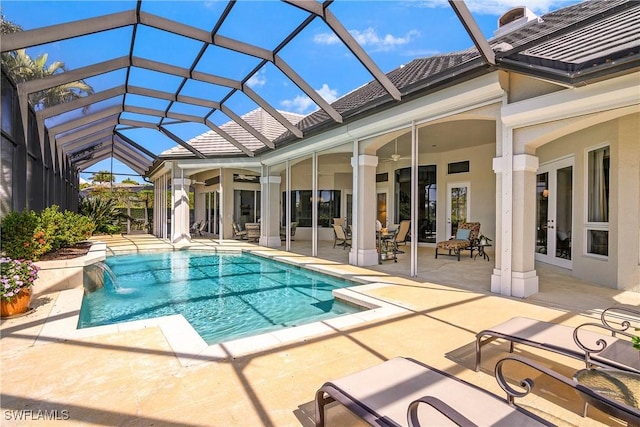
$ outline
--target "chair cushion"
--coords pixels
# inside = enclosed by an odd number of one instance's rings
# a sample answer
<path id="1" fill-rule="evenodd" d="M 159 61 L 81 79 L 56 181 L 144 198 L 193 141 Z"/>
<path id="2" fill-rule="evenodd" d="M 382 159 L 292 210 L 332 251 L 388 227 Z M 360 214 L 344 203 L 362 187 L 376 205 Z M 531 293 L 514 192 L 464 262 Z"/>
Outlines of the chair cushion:
<path id="1" fill-rule="evenodd" d="M 469 240 L 470 235 L 471 233 L 471 229 L 466 229 L 458 228 L 457 232 L 456 233 L 456 240 Z"/>
<path id="2" fill-rule="evenodd" d="M 465 240 L 451 239 L 453 240 L 442 241 L 437 243 L 437 247 L 441 249 L 451 250 L 455 250 L 456 251 L 462 249 L 464 249 L 468 247 L 470 243 L 469 240 Z"/>

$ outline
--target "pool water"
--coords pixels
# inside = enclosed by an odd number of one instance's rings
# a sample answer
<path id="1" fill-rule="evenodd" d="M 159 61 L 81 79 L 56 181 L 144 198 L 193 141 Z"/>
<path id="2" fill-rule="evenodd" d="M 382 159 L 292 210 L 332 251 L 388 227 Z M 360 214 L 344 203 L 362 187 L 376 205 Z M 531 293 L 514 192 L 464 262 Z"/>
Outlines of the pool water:
<path id="1" fill-rule="evenodd" d="M 250 254 L 216 254 L 183 251 L 148 254 L 109 256 L 106 263 L 116 276 L 116 285 L 105 273 L 105 286 L 83 297 L 78 328 L 84 328 L 177 314 L 182 314 L 208 344 L 212 344 L 322 320 L 359 311 L 357 307 L 334 300 L 331 290 L 356 284 Z"/>

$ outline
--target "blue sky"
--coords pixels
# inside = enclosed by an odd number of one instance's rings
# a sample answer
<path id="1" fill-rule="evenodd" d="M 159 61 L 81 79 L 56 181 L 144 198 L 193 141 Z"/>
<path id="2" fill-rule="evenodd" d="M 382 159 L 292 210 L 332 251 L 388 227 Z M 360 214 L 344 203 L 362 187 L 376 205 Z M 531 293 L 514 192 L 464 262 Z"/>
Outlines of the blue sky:
<path id="1" fill-rule="evenodd" d="M 469 48 L 472 43 L 446 0 L 379 1 L 359 0 L 337 0 L 330 6 L 331 10 L 385 73 L 417 58 Z M 317 18 L 280 52 L 280 56 L 329 103 L 373 79 L 323 22 Z M 289 5 L 271 0 L 259 1 L 240 0 L 217 34 L 272 50 L 308 15 L 304 12 Z M 5 18 L 23 27 L 25 30 L 134 9 L 136 1 L 28 1 L 2 0 L 2 11 Z M 46 52 L 51 60 L 61 60 L 69 70 L 129 54 L 132 33 L 130 27 L 27 49 L 32 58 Z M 318 107 L 273 64 L 268 64 L 248 80 L 252 89 L 278 109 L 303 114 L 311 113 Z M 133 55 L 188 68 L 203 44 L 155 30 L 140 27 Z M 227 1 L 143 1 L 141 10 L 210 31 L 226 5 Z M 486 37 L 491 39 L 499 16 L 511 8 L 525 4 L 538 15 L 579 2 L 574 0 L 467 0 L 467 4 Z M 258 64 L 259 60 L 217 47 L 210 47 L 195 70 L 239 80 Z M 181 79 L 159 75 L 150 71 L 137 70 L 129 76 L 129 84 L 144 84 L 163 91 L 172 92 L 179 86 Z M 122 130 L 127 136 L 156 153 L 175 146 L 174 142 L 153 130 Z M 219 101 L 229 92 L 226 88 L 190 81 L 182 90 L 182 94 Z M 124 70 L 85 80 L 98 92 L 124 83 Z M 224 103 L 239 115 L 245 114 L 258 106 L 238 91 Z M 167 127 L 185 141 L 209 130 L 202 124 L 177 124 Z M 141 96 L 128 95 L 127 103 L 150 108 L 163 108 L 158 102 Z M 202 116 L 210 111 L 201 107 L 174 104 L 171 111 Z M 104 160 L 89 168 L 90 172 L 112 169 L 111 160 Z M 113 173 L 135 173 L 115 159 L 113 163 Z M 209 118 L 218 125 L 230 120 L 222 112 L 216 112 Z M 105 108 L 122 101 L 115 99 L 91 108 Z M 124 112 L 127 118 L 146 121 L 150 119 Z M 116 176 L 119 182 L 128 176 Z M 90 173 L 80 175 L 88 180 Z"/>

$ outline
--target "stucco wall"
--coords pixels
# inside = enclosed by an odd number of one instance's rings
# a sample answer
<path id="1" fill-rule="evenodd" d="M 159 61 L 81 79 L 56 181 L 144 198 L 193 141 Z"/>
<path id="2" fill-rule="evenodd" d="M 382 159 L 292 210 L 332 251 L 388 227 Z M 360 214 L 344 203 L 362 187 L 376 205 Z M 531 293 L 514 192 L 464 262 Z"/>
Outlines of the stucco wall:
<path id="1" fill-rule="evenodd" d="M 88 266 L 106 260 L 106 244 L 101 242 L 94 242 L 88 253 L 81 257 L 66 260 L 44 261 L 39 261 L 35 263 L 40 267 L 39 276 L 35 283 L 33 291 L 35 296 L 47 294 L 58 291 L 83 287 L 85 279 L 84 269 Z"/>
<path id="2" fill-rule="evenodd" d="M 536 152 L 541 164 L 566 157 L 574 157 L 574 193 L 572 233 L 572 262 L 573 276 L 611 288 L 639 290 L 640 276 L 639 262 L 640 258 L 640 222 L 639 218 L 640 204 L 640 139 L 640 115 L 634 114 L 618 119 L 595 125 L 563 137 L 539 147 Z M 586 233 L 584 225 L 586 221 L 586 156 L 589 149 L 605 143 L 609 144 L 611 152 L 609 231 L 609 254 L 607 258 L 586 254 Z"/>

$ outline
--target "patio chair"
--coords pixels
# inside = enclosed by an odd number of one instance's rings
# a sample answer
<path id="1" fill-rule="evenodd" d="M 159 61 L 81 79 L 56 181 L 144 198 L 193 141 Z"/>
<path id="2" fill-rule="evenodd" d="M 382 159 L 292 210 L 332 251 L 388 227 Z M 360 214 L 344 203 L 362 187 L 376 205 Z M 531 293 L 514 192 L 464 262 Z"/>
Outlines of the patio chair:
<path id="1" fill-rule="evenodd" d="M 207 228 L 208 222 L 209 221 L 203 220 L 199 225 L 197 229 L 197 234 L 200 236 L 204 236 L 205 230 Z"/>
<path id="2" fill-rule="evenodd" d="M 192 234 L 196 234 L 200 226 L 204 220 L 200 220 L 202 221 L 195 222 L 191 225 L 190 229 L 190 233 Z"/>
<path id="3" fill-rule="evenodd" d="M 245 230 L 240 230 L 238 225 L 236 222 L 232 222 L 233 236 L 233 238 L 239 240 L 243 240 L 247 239 L 247 231 Z"/>
<path id="4" fill-rule="evenodd" d="M 449 240 L 438 242 L 436 246 L 435 257 L 437 259 L 439 249 L 448 251 L 448 255 L 456 255 L 459 262 L 460 260 L 460 252 L 463 250 L 470 250 L 470 257 L 473 257 L 473 252 L 477 245 L 477 241 L 481 224 L 478 222 L 463 222 L 458 225 L 458 228 L 455 236 Z"/>
<path id="5" fill-rule="evenodd" d="M 347 246 L 351 247 L 351 237 L 346 235 L 346 233 L 343 227 L 339 225 L 333 225 L 335 238 L 334 241 L 334 246 L 339 245 L 343 246 L 343 251 Z"/>
<path id="6" fill-rule="evenodd" d="M 398 245 L 400 243 L 406 244 L 410 228 L 411 222 L 410 220 L 402 220 L 399 225 L 398 229 L 395 235 L 393 240 L 394 250 L 397 253 L 404 253 L 404 251 L 399 250 Z"/>
<path id="7" fill-rule="evenodd" d="M 640 359 L 638 350 L 634 349 L 631 340 L 632 335 L 631 317 L 626 318 L 624 313 L 629 313 L 633 316 L 640 317 L 640 310 L 619 306 L 613 306 L 603 311 L 600 323 L 586 323 L 575 327 L 547 322 L 523 317 L 516 317 L 496 326 L 480 331 L 476 336 L 476 354 L 475 371 L 479 370 L 481 362 L 481 351 L 484 346 L 495 339 L 503 339 L 510 342 L 509 352 L 513 352 L 516 343 L 550 351 L 573 358 L 584 360 L 587 368 L 598 366 L 618 369 L 630 372 L 640 373 Z M 607 317 L 613 312 L 622 326 L 615 326 Z"/>
<path id="8" fill-rule="evenodd" d="M 525 365 L 575 390 L 585 401 L 601 410 L 631 423 L 640 420 L 640 411 L 625 404 L 619 403 L 549 369 L 526 359 L 512 355 L 498 362 L 495 371 L 496 380 L 508 396 L 504 399 L 442 371 L 412 359 L 398 357 L 364 370 L 324 384 L 316 393 L 315 404 L 315 426 L 325 426 L 325 405 L 337 401 L 372 426 L 450 425 L 454 423 L 463 426 L 486 425 L 519 426 L 554 425 L 515 403 L 515 398 L 523 397 L 536 388 L 536 383 L 528 378 L 515 382 L 522 385 L 522 390 L 514 389 L 507 381 L 502 370 L 505 364 Z M 515 370 L 510 368 L 511 377 Z"/>
<path id="9" fill-rule="evenodd" d="M 247 237 L 248 241 L 253 242 L 258 242 L 260 237 L 260 224 L 258 223 L 245 223 L 245 228 L 247 232 Z"/>
<path id="10" fill-rule="evenodd" d="M 290 227 L 290 233 L 291 241 L 294 241 L 294 238 L 297 226 L 297 222 L 291 222 Z M 281 240 L 286 240 L 286 227 L 281 225 L 280 230 L 280 236 Z"/>

